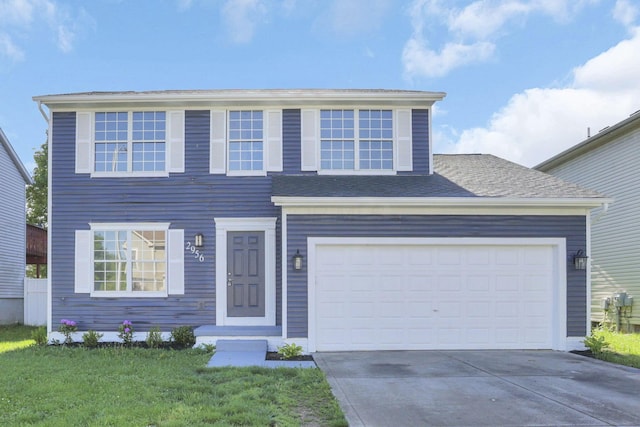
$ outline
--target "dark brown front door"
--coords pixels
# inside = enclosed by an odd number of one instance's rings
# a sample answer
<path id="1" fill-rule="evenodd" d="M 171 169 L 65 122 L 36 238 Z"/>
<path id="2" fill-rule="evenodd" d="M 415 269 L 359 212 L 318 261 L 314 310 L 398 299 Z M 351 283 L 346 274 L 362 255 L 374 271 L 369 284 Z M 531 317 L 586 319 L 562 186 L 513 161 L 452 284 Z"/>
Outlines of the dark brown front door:
<path id="1" fill-rule="evenodd" d="M 227 238 L 227 317 L 265 317 L 265 233 L 261 231 L 252 232 L 242 231 L 229 231 Z"/>

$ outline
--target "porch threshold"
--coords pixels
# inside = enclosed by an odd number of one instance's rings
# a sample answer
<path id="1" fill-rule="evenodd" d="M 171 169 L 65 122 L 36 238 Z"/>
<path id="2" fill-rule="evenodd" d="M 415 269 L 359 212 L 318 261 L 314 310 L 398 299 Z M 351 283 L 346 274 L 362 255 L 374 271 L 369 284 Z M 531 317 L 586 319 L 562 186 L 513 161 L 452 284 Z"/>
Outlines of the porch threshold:
<path id="1" fill-rule="evenodd" d="M 218 337 L 282 337 L 282 326 L 228 326 L 204 325 L 194 329 L 194 335 L 197 337 L 209 337 L 213 336 Z"/>

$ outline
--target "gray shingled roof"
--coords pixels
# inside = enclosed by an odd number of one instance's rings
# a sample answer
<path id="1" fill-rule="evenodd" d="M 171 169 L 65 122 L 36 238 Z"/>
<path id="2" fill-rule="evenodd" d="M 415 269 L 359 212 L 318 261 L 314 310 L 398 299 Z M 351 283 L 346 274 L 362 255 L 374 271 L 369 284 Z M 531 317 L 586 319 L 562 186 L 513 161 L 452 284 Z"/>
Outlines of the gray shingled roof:
<path id="1" fill-rule="evenodd" d="M 434 155 L 434 175 L 421 175 L 373 176 L 367 175 L 350 176 L 302 175 L 295 176 L 287 175 L 273 176 L 273 196 L 306 197 L 451 197 L 537 198 L 566 199 L 605 198 L 601 194 L 567 182 L 555 177 L 511 162 L 491 155 L 470 154 L 458 155 Z"/>

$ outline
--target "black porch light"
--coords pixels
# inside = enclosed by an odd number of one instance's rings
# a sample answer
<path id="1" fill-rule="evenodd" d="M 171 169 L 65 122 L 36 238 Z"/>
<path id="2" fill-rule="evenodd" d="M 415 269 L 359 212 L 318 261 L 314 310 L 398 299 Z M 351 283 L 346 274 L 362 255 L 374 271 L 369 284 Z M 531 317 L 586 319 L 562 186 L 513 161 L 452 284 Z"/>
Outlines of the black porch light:
<path id="1" fill-rule="evenodd" d="M 585 252 L 581 249 L 576 252 L 573 259 L 574 263 L 574 268 L 577 270 L 586 270 L 587 266 L 588 256 L 584 253 Z"/>
<path id="2" fill-rule="evenodd" d="M 292 259 L 293 261 L 293 270 L 298 271 L 302 270 L 303 259 L 303 255 L 297 250 Z"/>

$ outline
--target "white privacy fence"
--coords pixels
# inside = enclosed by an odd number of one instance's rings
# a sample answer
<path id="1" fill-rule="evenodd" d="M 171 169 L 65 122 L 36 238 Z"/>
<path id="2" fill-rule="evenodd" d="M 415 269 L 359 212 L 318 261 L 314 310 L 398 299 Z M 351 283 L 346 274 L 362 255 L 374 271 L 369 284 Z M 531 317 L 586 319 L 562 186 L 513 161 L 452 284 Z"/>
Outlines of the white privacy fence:
<path id="1" fill-rule="evenodd" d="M 24 286 L 24 324 L 33 326 L 46 325 L 47 319 L 47 279 L 34 279 L 26 278 Z"/>

